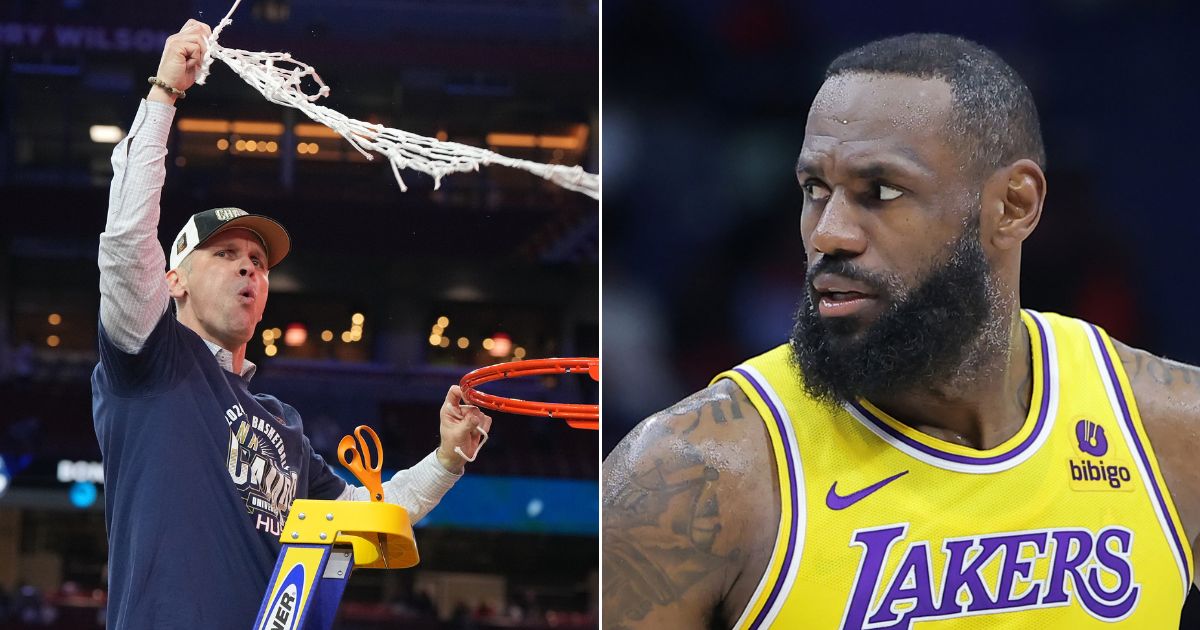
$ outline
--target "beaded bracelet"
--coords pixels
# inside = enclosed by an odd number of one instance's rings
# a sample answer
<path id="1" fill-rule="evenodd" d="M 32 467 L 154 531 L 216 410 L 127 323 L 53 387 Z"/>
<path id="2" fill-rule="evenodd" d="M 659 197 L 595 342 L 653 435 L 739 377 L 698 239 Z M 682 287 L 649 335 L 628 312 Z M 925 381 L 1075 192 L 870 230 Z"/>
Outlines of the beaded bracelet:
<path id="1" fill-rule="evenodd" d="M 186 94 L 185 91 L 174 88 L 155 76 L 150 76 L 146 81 L 150 84 L 156 86 L 173 95 L 179 98 L 186 98 Z"/>

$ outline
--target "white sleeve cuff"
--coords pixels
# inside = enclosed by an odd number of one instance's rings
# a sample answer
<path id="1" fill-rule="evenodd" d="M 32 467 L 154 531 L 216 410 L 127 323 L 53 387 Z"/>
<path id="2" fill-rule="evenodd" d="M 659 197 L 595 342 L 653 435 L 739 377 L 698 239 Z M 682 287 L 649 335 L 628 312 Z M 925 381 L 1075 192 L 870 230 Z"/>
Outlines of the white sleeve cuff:
<path id="1" fill-rule="evenodd" d="M 383 483 L 385 501 L 402 506 L 408 512 L 411 523 L 415 524 L 431 511 L 462 475 L 447 471 L 439 462 L 435 450 L 411 468 L 398 471 L 391 479 Z M 362 501 L 370 500 L 369 492 L 366 488 L 349 485 L 338 499 Z"/>
<path id="2" fill-rule="evenodd" d="M 139 110 L 131 127 L 129 135 L 141 137 L 149 144 L 165 147 L 177 109 L 168 104 L 142 99 Z"/>

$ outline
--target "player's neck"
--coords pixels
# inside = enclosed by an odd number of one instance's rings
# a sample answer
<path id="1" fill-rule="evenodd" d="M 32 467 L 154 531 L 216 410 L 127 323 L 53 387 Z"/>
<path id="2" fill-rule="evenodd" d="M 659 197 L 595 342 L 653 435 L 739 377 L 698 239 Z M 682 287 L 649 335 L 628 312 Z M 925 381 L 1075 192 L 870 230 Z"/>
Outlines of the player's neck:
<path id="1" fill-rule="evenodd" d="M 935 438 L 981 450 L 995 447 L 1016 434 L 1027 418 L 1032 390 L 1032 365 L 1029 333 L 1020 317 L 1019 309 L 1015 309 L 1008 323 L 1008 346 L 1000 352 L 990 352 L 982 362 L 977 354 L 971 366 L 963 366 L 956 381 L 906 392 L 871 402 L 897 419 Z"/>
<path id="2" fill-rule="evenodd" d="M 229 342 L 222 342 L 221 340 L 197 330 L 196 332 L 204 339 L 222 348 L 231 353 L 231 371 L 235 374 L 241 375 L 246 353 L 247 343 L 238 344 Z"/>
<path id="3" fill-rule="evenodd" d="M 201 338 L 226 350 L 231 353 L 231 367 L 233 373 L 240 374 L 244 363 L 248 342 L 224 339 L 212 332 L 199 321 L 189 309 L 181 309 L 177 314 L 178 321 L 201 337 Z"/>
<path id="4" fill-rule="evenodd" d="M 232 372 L 239 375 L 242 373 L 247 344 L 242 344 L 235 349 L 231 350 L 232 358 L 231 362 Z"/>

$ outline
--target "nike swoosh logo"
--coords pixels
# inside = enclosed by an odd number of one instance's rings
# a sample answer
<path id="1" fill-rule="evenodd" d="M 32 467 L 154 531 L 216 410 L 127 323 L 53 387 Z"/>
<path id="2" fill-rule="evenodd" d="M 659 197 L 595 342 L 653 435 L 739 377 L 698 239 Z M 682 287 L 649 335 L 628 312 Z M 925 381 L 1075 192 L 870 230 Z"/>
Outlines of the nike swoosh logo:
<path id="1" fill-rule="evenodd" d="M 841 510 L 847 508 L 875 492 L 909 472 L 907 470 L 882 480 L 862 489 L 847 495 L 839 495 L 836 491 L 837 482 L 835 481 L 829 490 L 826 499 L 827 506 L 833 510 Z"/>

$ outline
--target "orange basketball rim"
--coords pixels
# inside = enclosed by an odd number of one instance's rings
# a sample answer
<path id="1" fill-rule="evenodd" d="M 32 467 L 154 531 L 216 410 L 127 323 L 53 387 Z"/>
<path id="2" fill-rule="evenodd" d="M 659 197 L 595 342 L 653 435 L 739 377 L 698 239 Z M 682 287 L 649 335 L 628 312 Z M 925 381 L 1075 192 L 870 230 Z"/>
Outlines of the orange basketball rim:
<path id="1" fill-rule="evenodd" d="M 557 374 L 586 373 L 595 381 L 599 382 L 599 369 L 598 358 L 550 358 L 507 362 L 477 369 L 466 374 L 460 381 L 463 398 L 468 402 L 478 406 L 509 413 L 565 420 L 572 428 L 599 430 L 599 404 L 589 404 L 537 402 L 498 396 L 476 390 L 478 386 L 494 381 L 518 377 Z"/>

